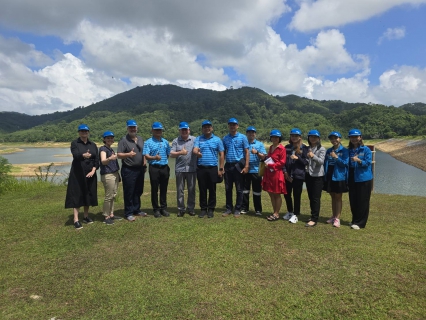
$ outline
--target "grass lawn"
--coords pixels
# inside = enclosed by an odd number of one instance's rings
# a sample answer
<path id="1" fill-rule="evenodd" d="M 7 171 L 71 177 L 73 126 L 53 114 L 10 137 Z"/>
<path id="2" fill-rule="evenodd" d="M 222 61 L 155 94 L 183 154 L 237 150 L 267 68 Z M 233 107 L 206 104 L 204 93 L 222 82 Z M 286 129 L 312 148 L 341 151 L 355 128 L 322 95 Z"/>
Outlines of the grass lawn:
<path id="1" fill-rule="evenodd" d="M 0 319 L 287 319 L 426 319 L 426 247 L 424 225 L 426 197 L 414 197 L 372 194 L 370 219 L 366 229 L 357 231 L 349 229 L 350 212 L 346 194 L 340 230 L 324 223 L 330 214 L 330 197 L 324 193 L 320 223 L 315 228 L 305 228 L 303 222 L 294 225 L 284 221 L 268 222 L 264 216 L 272 211 L 267 193 L 263 195 L 264 218 L 248 215 L 236 219 L 232 217 L 222 218 L 220 214 L 225 203 L 223 183 L 218 186 L 218 211 L 213 219 L 193 217 L 176 218 L 174 181 L 171 181 L 168 200 L 171 217 L 158 219 L 151 217 L 138 219 L 133 224 L 122 220 L 109 227 L 102 223 L 101 206 L 90 209 L 90 215 L 96 222 L 78 231 L 74 230 L 71 210 L 64 210 L 65 187 L 42 184 L 28 185 L 19 191 L 7 192 L 0 195 L 1 214 L 0 233 L 2 244 L 0 251 Z M 307 219 L 309 210 L 306 192 L 303 192 L 302 220 Z M 143 195 L 144 209 L 149 210 L 149 195 Z M 123 214 L 121 197 L 117 205 L 117 214 Z M 103 187 L 99 185 L 99 200 L 103 195 Z"/>

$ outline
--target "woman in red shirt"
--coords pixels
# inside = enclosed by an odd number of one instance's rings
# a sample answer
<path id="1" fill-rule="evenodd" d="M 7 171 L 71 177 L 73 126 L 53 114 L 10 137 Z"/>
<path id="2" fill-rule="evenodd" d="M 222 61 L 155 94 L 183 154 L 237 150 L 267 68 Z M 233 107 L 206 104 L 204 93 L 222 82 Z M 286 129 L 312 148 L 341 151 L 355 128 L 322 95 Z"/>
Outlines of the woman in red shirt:
<path id="1" fill-rule="evenodd" d="M 263 190 L 267 191 L 271 199 L 273 210 L 273 214 L 267 217 L 267 221 L 276 221 L 280 218 L 279 214 L 282 204 L 282 199 L 281 194 L 287 194 L 286 189 L 283 168 L 286 162 L 286 149 L 281 145 L 282 135 L 280 131 L 274 128 L 270 133 L 270 138 L 272 145 L 270 146 L 268 154 L 264 158 L 265 164 L 266 166 L 263 178 L 262 185 Z"/>

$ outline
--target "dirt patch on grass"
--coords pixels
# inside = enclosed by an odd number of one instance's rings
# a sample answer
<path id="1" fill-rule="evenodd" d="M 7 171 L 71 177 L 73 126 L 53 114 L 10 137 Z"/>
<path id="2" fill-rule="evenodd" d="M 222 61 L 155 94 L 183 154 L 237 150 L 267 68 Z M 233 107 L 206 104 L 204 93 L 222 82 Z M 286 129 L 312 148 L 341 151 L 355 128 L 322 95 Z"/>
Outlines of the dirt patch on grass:
<path id="1" fill-rule="evenodd" d="M 424 156 L 426 153 L 426 140 L 412 140 L 394 139 L 390 139 L 385 141 L 375 144 L 376 148 L 381 151 L 385 152 L 389 154 L 396 159 L 403 162 L 418 168 L 426 172 L 426 163 L 424 160 Z"/>

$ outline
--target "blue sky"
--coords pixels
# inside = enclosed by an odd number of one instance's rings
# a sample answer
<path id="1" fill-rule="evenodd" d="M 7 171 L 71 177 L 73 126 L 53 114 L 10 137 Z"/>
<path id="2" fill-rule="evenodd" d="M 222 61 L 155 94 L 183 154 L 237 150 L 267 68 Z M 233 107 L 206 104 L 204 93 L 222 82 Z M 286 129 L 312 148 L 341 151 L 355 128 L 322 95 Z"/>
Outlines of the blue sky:
<path id="1" fill-rule="evenodd" d="M 72 109 L 79 106 L 86 106 L 137 86 L 149 84 L 175 84 L 183 87 L 223 90 L 229 87 L 253 86 L 275 95 L 293 94 L 319 100 L 341 100 L 349 102 L 369 102 L 397 106 L 411 102 L 426 102 L 426 0 L 218 0 L 214 1 L 170 0 L 129 0 L 122 2 L 95 0 L 90 1 L 76 0 L 72 2 L 42 0 L 34 1 L 26 0 L 16 1 L 0 0 L 0 111 L 15 111 L 30 114 L 39 114 Z"/>

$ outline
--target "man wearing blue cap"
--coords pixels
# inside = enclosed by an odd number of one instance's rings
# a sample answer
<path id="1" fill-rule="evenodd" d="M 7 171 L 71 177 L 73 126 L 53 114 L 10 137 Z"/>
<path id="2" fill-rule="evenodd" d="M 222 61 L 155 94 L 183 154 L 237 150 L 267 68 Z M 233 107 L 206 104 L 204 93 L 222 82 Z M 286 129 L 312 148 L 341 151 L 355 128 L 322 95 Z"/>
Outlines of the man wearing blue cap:
<path id="1" fill-rule="evenodd" d="M 144 177 L 146 169 L 146 162 L 142 154 L 144 143 L 143 139 L 137 135 L 137 124 L 135 120 L 132 119 L 127 121 L 127 135 L 120 140 L 118 144 L 117 154 L 118 158 L 122 160 L 121 177 L 122 175 L 124 203 L 125 217 L 128 221 L 135 221 L 135 216 L 147 217 L 146 213 L 141 211 L 141 202 L 140 198 L 143 192 L 144 186 Z"/>
<path id="2" fill-rule="evenodd" d="M 148 162 L 149 164 L 149 170 L 151 189 L 151 201 L 155 218 L 159 218 L 163 216 L 167 217 L 170 215 L 167 211 L 167 190 L 170 173 L 170 169 L 168 165 L 168 159 L 171 149 L 168 141 L 162 137 L 164 128 L 161 122 L 154 122 L 152 125 L 152 137 L 148 139 L 144 145 L 143 151 L 142 153 Z M 158 202 L 158 190 L 160 190 L 160 202 Z"/>
<path id="3" fill-rule="evenodd" d="M 225 167 L 225 173 L 224 177 L 225 181 L 226 197 L 226 211 L 222 214 L 223 218 L 233 213 L 235 218 L 241 217 L 240 216 L 243 198 L 243 175 L 248 173 L 249 165 L 249 144 L 246 136 L 237 131 L 239 126 L 237 118 L 230 118 L 228 121 L 229 134 L 223 138 L 223 143 L 225 150 L 225 158 L 226 162 Z M 233 205 L 233 187 L 234 183 L 236 187 L 236 202 L 234 207 Z"/>
<path id="4" fill-rule="evenodd" d="M 259 157 L 263 157 L 266 153 L 265 147 L 262 142 L 256 140 L 256 129 L 253 125 L 246 128 L 246 134 L 249 144 L 250 159 L 249 162 L 249 170 L 247 174 L 243 176 L 244 180 L 243 200 L 242 205 L 241 214 L 246 214 L 249 210 L 249 200 L 250 190 L 252 186 L 253 192 L 253 202 L 255 210 L 255 215 L 262 215 L 262 208 L 261 197 L 262 187 L 261 185 L 262 181 L 262 177 L 258 175 L 260 161 Z"/>
<path id="5" fill-rule="evenodd" d="M 213 128 L 212 123 L 208 120 L 204 120 L 202 123 L 202 135 L 196 138 L 194 145 L 193 152 L 198 157 L 197 166 L 197 177 L 199 189 L 199 199 L 201 211 L 198 218 L 202 218 L 206 215 L 210 218 L 214 218 L 214 212 L 216 205 L 216 184 L 223 175 L 224 153 L 224 148 L 221 139 L 213 134 Z M 218 167 L 218 161 L 219 163 L 219 170 Z"/>
<path id="6" fill-rule="evenodd" d="M 195 200 L 196 169 L 197 161 L 197 156 L 192 152 L 194 147 L 195 137 L 190 134 L 190 128 L 188 122 L 180 122 L 179 127 L 179 136 L 172 141 L 172 145 L 170 155 L 172 158 L 176 158 L 175 167 L 176 185 L 177 195 L 178 217 L 183 217 L 186 211 L 192 216 L 194 216 Z M 187 205 L 185 208 L 185 199 L 184 195 L 185 181 L 188 189 L 188 196 Z"/>

